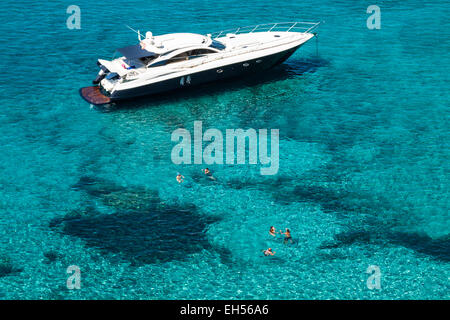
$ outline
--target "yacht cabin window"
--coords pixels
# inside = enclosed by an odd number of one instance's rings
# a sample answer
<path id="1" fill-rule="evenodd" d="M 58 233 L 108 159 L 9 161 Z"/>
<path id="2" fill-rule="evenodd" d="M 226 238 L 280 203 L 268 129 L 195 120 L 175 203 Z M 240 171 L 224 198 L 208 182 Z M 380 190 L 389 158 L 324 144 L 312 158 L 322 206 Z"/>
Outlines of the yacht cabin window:
<path id="1" fill-rule="evenodd" d="M 161 66 L 173 63 L 189 60 L 193 59 L 212 53 L 216 53 L 216 51 L 214 50 L 209 49 L 205 49 L 201 48 L 203 49 L 195 49 L 186 51 L 174 56 L 171 58 L 166 60 L 160 61 L 150 66 L 152 67 Z"/>

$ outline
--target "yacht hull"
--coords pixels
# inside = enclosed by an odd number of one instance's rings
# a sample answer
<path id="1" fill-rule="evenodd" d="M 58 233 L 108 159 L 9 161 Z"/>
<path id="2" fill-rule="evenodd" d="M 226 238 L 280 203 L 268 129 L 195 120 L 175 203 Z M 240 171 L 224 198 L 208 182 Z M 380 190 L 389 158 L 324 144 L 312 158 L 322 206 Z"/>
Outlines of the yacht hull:
<path id="1" fill-rule="evenodd" d="M 180 77 L 176 77 L 159 82 L 124 90 L 116 91 L 109 97 L 111 102 L 149 95 L 180 89 L 186 89 L 193 86 L 205 83 L 218 81 L 234 77 L 238 77 L 263 71 L 282 63 L 292 55 L 301 45 L 270 55 L 237 63 L 210 69 L 200 72 L 196 72 Z"/>

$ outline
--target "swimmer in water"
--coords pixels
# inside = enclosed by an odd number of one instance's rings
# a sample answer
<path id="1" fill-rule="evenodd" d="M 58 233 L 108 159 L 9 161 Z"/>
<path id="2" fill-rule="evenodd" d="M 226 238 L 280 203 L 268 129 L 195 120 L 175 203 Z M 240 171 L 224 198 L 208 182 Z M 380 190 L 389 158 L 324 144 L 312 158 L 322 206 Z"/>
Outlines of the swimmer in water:
<path id="1" fill-rule="evenodd" d="M 272 256 L 276 253 L 274 252 L 273 252 L 271 248 L 266 249 L 268 250 L 262 250 L 262 251 L 264 254 L 264 256 L 270 256 L 268 255 Z"/>
<path id="2" fill-rule="evenodd" d="M 275 232 L 276 234 L 276 229 L 272 226 L 271 225 L 269 232 L 269 234 L 275 237 L 276 236 Z"/>
<path id="3" fill-rule="evenodd" d="M 179 172 L 176 178 L 176 180 L 179 182 L 177 183 L 182 183 L 184 180 L 183 181 L 184 177 L 185 176 L 182 176 Z"/>
<path id="4" fill-rule="evenodd" d="M 285 230 L 286 230 L 285 233 L 284 233 L 280 231 L 280 234 L 284 234 L 285 236 L 284 241 L 285 245 L 288 241 L 291 241 L 292 244 L 293 242 L 290 231 L 287 227 Z"/>
<path id="5" fill-rule="evenodd" d="M 202 169 L 202 172 L 212 180 L 216 180 L 212 175 L 211 170 L 210 172 L 209 168 L 204 168 L 206 169 Z"/>

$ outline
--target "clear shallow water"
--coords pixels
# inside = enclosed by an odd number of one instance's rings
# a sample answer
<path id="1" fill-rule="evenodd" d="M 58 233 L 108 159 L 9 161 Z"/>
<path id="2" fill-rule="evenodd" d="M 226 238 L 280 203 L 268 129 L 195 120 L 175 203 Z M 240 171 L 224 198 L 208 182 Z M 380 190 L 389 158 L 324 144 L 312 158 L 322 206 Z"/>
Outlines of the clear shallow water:
<path id="1" fill-rule="evenodd" d="M 30 4 L 4 0 L 1 5 L 2 62 L 0 128 L 0 236 L 0 298 L 51 299 L 335 299 L 449 299 L 450 226 L 449 221 L 449 94 L 449 5 L 445 2 L 381 1 L 382 29 L 374 31 L 366 29 L 366 7 L 372 3 L 349 4 L 345 1 L 305 1 L 267 2 L 247 1 L 238 5 L 234 1 L 211 2 L 143 1 L 82 1 L 75 3 L 81 7 L 81 31 L 65 29 L 67 3 Z M 158 33 L 185 31 L 206 33 L 234 26 L 299 19 L 325 21 L 320 29 L 318 58 L 314 41 L 302 48 L 283 65 L 254 79 L 244 79 L 224 85 L 204 86 L 191 93 L 150 98 L 107 109 L 91 109 L 78 95 L 78 88 L 89 84 L 97 70 L 95 62 L 98 57 L 110 58 L 114 48 L 134 43 L 136 37 L 123 24 Z M 204 128 L 280 128 L 280 172 L 274 177 L 260 177 L 258 166 L 210 166 L 218 178 L 218 184 L 201 179 L 200 166 L 175 166 L 170 162 L 171 132 L 180 126 L 192 130 L 194 120 L 202 120 Z M 290 227 L 297 244 L 287 246 L 267 235 L 268 226 Z M 74 263 L 82 268 L 82 290 L 66 290 L 66 267 Z M 382 273 L 380 292 L 366 289 L 367 266 L 378 265 Z M 190 182 L 190 188 L 178 185 L 174 177 L 179 170 Z M 260 250 L 272 246 L 277 253 L 274 258 L 262 258 Z"/>

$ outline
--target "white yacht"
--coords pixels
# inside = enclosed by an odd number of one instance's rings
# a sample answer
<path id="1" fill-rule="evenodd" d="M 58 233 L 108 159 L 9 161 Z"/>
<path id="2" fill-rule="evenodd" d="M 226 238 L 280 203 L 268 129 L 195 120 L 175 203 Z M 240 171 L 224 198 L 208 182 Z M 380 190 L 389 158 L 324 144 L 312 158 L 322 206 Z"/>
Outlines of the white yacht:
<path id="1" fill-rule="evenodd" d="M 236 28 L 205 35 L 189 33 L 177 33 L 154 36 L 151 32 L 147 32 L 144 39 L 138 32 L 139 44 L 117 49 L 122 56 L 111 61 L 99 59 L 97 63 L 100 68 L 97 78 L 93 82 L 95 86 L 85 87 L 80 89 L 81 96 L 90 103 L 97 105 L 182 88 L 186 88 L 199 84 L 252 73 L 265 70 L 283 62 L 288 58 L 301 46 L 316 35 L 315 30 L 319 24 L 314 22 L 290 22 L 286 23 L 276 23 Z"/>

